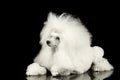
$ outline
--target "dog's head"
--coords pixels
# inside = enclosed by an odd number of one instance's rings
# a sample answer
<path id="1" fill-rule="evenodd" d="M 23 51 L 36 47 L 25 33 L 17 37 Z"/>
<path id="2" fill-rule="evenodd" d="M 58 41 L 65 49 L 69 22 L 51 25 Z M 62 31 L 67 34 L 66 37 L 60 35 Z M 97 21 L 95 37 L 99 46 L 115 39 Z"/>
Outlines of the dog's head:
<path id="1" fill-rule="evenodd" d="M 60 41 L 60 37 L 58 33 L 56 32 L 52 32 L 48 37 L 47 41 L 46 39 L 46 44 L 50 47 L 55 48 L 59 45 Z"/>

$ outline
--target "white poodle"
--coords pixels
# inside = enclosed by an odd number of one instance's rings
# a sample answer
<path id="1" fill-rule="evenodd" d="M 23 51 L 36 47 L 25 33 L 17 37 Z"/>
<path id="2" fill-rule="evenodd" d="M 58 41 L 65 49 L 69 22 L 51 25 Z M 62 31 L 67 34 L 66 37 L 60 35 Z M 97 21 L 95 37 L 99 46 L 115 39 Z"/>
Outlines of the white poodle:
<path id="1" fill-rule="evenodd" d="M 41 40 L 40 42 L 42 46 L 42 48 L 40 52 L 34 60 L 34 63 L 30 64 L 27 68 L 27 70 L 26 74 L 29 75 L 41 75 L 46 74 L 47 70 L 48 70 L 51 72 L 52 76 L 63 75 L 68 75 L 76 73 L 79 74 L 83 73 L 90 69 L 92 66 L 93 71 L 103 71 L 112 70 L 113 68 L 113 66 L 109 63 L 107 59 L 103 58 L 104 52 L 102 48 L 97 46 L 93 47 L 91 47 L 91 35 L 85 27 L 81 22 L 80 20 L 75 18 L 70 15 L 63 13 L 63 14 L 59 16 L 53 13 L 49 13 L 47 21 L 44 23 L 44 27 L 40 35 L 41 36 Z M 93 65 L 93 66 L 90 65 L 94 64 Z"/>

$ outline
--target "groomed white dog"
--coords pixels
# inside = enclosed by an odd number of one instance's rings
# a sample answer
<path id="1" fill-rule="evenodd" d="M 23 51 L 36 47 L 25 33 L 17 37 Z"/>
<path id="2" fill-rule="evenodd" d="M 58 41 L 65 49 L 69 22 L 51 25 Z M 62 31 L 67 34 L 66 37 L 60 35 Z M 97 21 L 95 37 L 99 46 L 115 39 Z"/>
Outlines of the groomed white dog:
<path id="1" fill-rule="evenodd" d="M 37 56 L 34 61 L 35 62 L 31 64 L 27 67 L 27 71 L 26 74 L 29 75 L 43 75 L 47 73 L 47 69 L 48 70 L 51 72 L 52 76 L 63 75 L 68 75 L 76 73 L 79 74 L 83 73 L 90 69 L 92 66 L 93 71 L 103 71 L 112 70 L 113 68 L 113 66 L 109 63 L 107 59 L 103 58 L 104 52 L 102 48 L 97 46 L 93 47 L 91 47 L 91 35 L 85 27 L 81 22 L 80 20 L 73 17 L 72 16 L 65 13 L 64 13 L 59 16 L 55 14 L 50 12 L 47 20 L 44 24 L 44 27 L 40 35 L 41 36 L 41 40 L 40 42 L 42 46 L 42 48 L 40 52 Z M 93 66 L 90 65 L 94 64 L 93 65 Z"/>

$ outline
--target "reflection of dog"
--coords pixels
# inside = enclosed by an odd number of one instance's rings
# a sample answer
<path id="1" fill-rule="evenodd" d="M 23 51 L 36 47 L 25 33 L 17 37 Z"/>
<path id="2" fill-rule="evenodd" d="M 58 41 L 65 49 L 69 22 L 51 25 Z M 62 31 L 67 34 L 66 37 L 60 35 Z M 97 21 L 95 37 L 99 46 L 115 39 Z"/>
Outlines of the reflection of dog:
<path id="1" fill-rule="evenodd" d="M 106 71 L 104 72 L 94 72 L 89 75 L 89 72 L 83 73 L 85 74 L 75 75 L 66 76 L 56 77 L 48 76 L 44 75 L 40 76 L 27 76 L 27 80 L 103 80 L 107 78 L 110 79 L 107 77 L 110 77 L 112 75 L 113 71 Z"/>
<path id="2" fill-rule="evenodd" d="M 95 71 L 104 71 L 113 69 L 112 64 L 111 66 L 107 60 L 108 59 L 103 58 L 104 53 L 103 49 L 97 46 L 93 47 L 89 46 L 91 45 L 91 35 L 80 21 L 79 19 L 76 19 L 71 16 L 72 15 L 63 14 L 59 16 L 52 13 L 49 13 L 48 19 L 46 23 L 45 21 L 45 25 L 41 33 L 41 39 L 40 43 L 42 44 L 42 48 L 38 56 L 35 58 L 34 63 L 28 66 L 26 74 L 29 75 L 39 75 L 46 74 L 46 70 L 47 68 L 51 72 L 53 76 L 60 75 L 68 75 L 72 73 L 79 73 L 77 74 L 83 73 L 89 69 L 90 69 L 92 63 L 94 64 L 92 69 Z"/>

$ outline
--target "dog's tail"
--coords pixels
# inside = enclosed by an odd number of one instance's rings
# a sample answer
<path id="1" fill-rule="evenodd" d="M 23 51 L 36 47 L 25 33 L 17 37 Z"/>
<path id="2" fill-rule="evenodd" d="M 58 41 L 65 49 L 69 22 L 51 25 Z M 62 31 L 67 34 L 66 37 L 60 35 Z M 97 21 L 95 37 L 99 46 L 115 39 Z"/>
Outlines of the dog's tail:
<path id="1" fill-rule="evenodd" d="M 94 60 L 93 59 L 94 63 L 98 62 L 98 60 L 99 60 L 103 57 L 104 53 L 104 51 L 101 47 L 97 46 L 94 46 L 93 48 L 93 52 L 94 58 L 93 56 Z"/>

